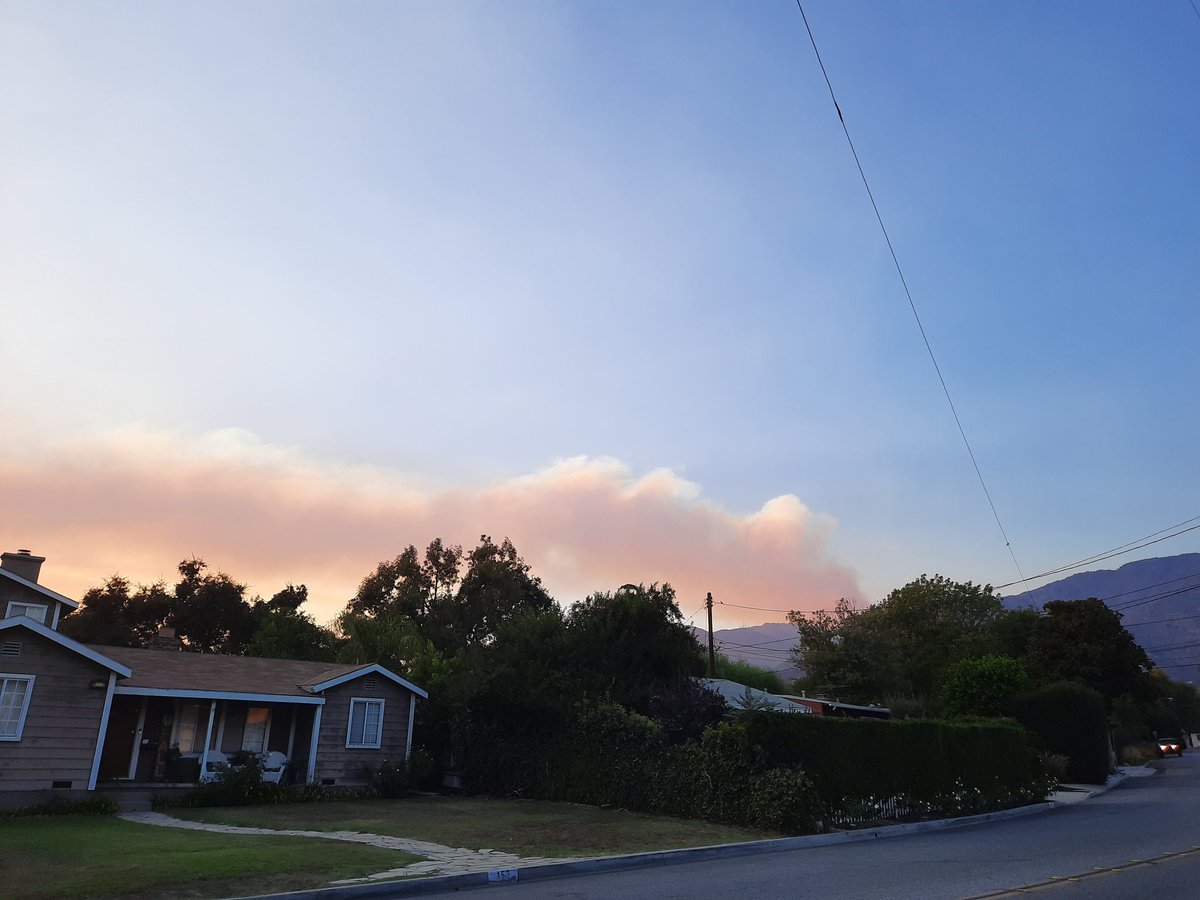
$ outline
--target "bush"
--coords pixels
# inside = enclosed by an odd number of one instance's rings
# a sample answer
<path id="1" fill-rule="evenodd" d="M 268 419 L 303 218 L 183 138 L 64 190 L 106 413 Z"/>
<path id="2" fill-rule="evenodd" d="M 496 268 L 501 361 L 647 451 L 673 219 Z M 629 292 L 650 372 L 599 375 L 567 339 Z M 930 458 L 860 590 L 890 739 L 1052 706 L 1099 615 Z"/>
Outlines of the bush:
<path id="1" fill-rule="evenodd" d="M 1040 764 L 1027 732 L 1012 722 L 1001 720 L 954 722 L 909 719 L 901 721 L 867 720 L 809 716 L 757 714 L 745 718 L 751 742 L 762 748 L 767 767 L 803 768 L 836 821 L 848 823 L 861 819 L 927 816 L 1007 807 L 1044 800 L 1054 785 Z"/>
<path id="2" fill-rule="evenodd" d="M 662 727 L 615 704 L 581 705 L 563 728 L 520 735 L 495 725 L 472 728 L 470 747 L 486 748 L 482 754 L 468 753 L 465 777 L 471 791 L 573 802 L 730 823 L 767 830 L 804 833 L 820 829 L 820 802 L 808 779 L 798 770 L 773 771 L 764 765 L 761 752 L 749 742 L 744 728 L 736 723 L 723 723 L 710 729 L 699 743 L 670 744 Z"/>
<path id="3" fill-rule="evenodd" d="M 1056 783 L 1040 763 L 1029 733 L 1014 722 L 995 719 L 969 722 L 852 720 L 754 711 L 710 727 L 699 742 L 671 744 L 661 727 L 616 705 L 579 706 L 565 725 L 541 727 L 531 723 L 523 731 L 489 722 L 468 728 L 464 773 L 469 790 L 488 794 L 576 802 L 721 822 L 790 833 L 819 831 L 829 820 L 843 825 L 879 818 L 921 817 L 996 809 L 1044 800 Z"/>
<path id="4" fill-rule="evenodd" d="M 1110 747 L 1108 715 L 1103 697 L 1094 689 L 1071 682 L 1058 682 L 1031 691 L 1015 701 L 1015 716 L 1019 722 L 1037 734 L 1044 743 L 1046 751 L 1066 756 L 1069 760 L 1068 777 L 1073 782 L 1103 784 L 1110 773 Z"/>

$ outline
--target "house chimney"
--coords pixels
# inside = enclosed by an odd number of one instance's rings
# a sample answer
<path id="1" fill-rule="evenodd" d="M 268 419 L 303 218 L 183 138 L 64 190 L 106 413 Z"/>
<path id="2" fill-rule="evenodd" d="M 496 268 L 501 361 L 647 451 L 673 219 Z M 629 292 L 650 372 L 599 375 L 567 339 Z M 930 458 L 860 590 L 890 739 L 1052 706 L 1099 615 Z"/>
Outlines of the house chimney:
<path id="1" fill-rule="evenodd" d="M 157 650 L 174 651 L 178 651 L 182 650 L 182 644 L 176 633 L 174 628 L 167 626 L 160 626 L 156 635 L 148 644 L 148 649 Z"/>
<path id="2" fill-rule="evenodd" d="M 0 567 L 32 583 L 37 583 L 40 573 L 41 564 L 45 561 L 45 557 L 33 556 L 28 549 L 19 549 L 16 553 L 6 552 L 0 555 Z"/>

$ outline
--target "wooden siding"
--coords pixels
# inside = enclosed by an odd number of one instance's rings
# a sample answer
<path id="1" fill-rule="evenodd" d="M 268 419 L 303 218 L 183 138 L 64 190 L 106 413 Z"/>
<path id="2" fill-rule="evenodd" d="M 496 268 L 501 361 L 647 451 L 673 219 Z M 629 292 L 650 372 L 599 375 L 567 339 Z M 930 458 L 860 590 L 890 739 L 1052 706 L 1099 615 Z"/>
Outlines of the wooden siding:
<path id="1" fill-rule="evenodd" d="M 0 672 L 36 675 L 22 738 L 18 741 L 0 741 L 0 791 L 48 790 L 54 781 L 70 781 L 72 789 L 86 789 L 90 776 L 106 694 L 106 690 L 90 688 L 89 682 L 96 678 L 108 682 L 109 670 L 24 629 L 5 631 L 5 640 L 19 641 L 23 646 L 18 657 L 0 657 Z"/>
<path id="2" fill-rule="evenodd" d="M 72 611 L 68 607 L 39 592 L 0 576 L 0 619 L 4 618 L 10 601 L 45 606 L 47 611 L 45 620 L 43 624 L 47 627 L 53 628 L 55 607 L 60 607 L 59 612 L 60 619 Z"/>
<path id="3" fill-rule="evenodd" d="M 409 706 L 413 698 L 411 692 L 383 676 L 372 674 L 324 691 L 325 703 L 323 708 L 318 745 L 315 779 L 318 784 L 331 780 L 336 785 L 364 784 L 385 761 L 401 762 L 405 759 L 408 743 Z M 346 748 L 346 742 L 351 698 L 384 699 L 385 705 L 380 748 Z"/>

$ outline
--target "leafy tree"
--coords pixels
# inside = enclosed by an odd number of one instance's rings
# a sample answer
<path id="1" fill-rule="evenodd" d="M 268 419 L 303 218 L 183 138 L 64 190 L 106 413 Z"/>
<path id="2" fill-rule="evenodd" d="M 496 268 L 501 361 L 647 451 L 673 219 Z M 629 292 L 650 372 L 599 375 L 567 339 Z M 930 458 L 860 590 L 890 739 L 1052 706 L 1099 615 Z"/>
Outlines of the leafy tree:
<path id="1" fill-rule="evenodd" d="M 453 595 L 447 590 L 433 597 L 428 633 L 436 645 L 451 651 L 493 639 L 500 624 L 509 619 L 533 613 L 547 612 L 554 608 L 554 601 L 507 537 L 498 545 L 487 535 L 482 535 L 479 544 L 467 557 L 466 570 Z M 453 568 L 450 560 L 442 556 L 442 584 L 451 584 L 445 580 Z M 438 567 L 430 566 L 436 577 Z"/>
<path id="2" fill-rule="evenodd" d="M 427 548 L 423 559 L 414 546 L 410 545 L 391 561 L 381 562 L 373 573 L 366 577 L 347 607 L 354 614 L 371 616 L 384 615 L 402 616 L 419 625 L 423 623 L 436 602 L 452 595 L 458 581 L 462 551 L 460 546 L 447 547 L 437 538 Z"/>
<path id="3" fill-rule="evenodd" d="M 1011 714 L 1013 699 L 1028 690 L 1030 685 L 1029 677 L 1019 661 L 1010 657 L 996 656 L 962 659 L 949 667 L 945 675 L 941 691 L 942 711 L 947 716 L 999 716 Z"/>
<path id="4" fill-rule="evenodd" d="M 794 657 L 797 665 L 806 672 L 798 681 L 798 687 L 806 691 L 866 703 L 875 701 L 888 694 L 907 690 L 897 649 L 887 636 L 878 630 L 875 619 L 842 598 L 833 611 L 790 612 L 787 619 L 798 628 L 798 647 Z"/>
<path id="5" fill-rule="evenodd" d="M 1162 735 L 1178 734 L 1183 731 L 1190 732 L 1200 732 L 1200 694 L 1195 686 L 1187 682 L 1172 680 L 1162 669 L 1155 669 L 1151 674 L 1151 682 L 1155 695 L 1151 715 L 1147 716 L 1153 723 L 1153 727 Z"/>
<path id="6" fill-rule="evenodd" d="M 331 630 L 319 625 L 300 608 L 309 600 L 306 586 L 289 584 L 267 601 L 257 599 L 251 603 L 250 610 L 255 629 L 242 650 L 246 655 L 257 657 L 333 661 L 336 657 L 338 640 Z"/>
<path id="7" fill-rule="evenodd" d="M 783 680 L 777 672 L 762 668 L 743 660 L 733 659 L 721 653 L 716 653 L 716 677 L 732 681 L 771 693 L 780 694 L 786 690 Z"/>
<path id="8" fill-rule="evenodd" d="M 356 664 L 377 663 L 393 671 L 402 672 L 407 671 L 407 663 L 425 649 L 425 641 L 412 621 L 397 615 L 378 615 L 374 616 L 358 615 L 345 611 L 335 622 L 335 626 L 344 639 L 337 653 L 337 659 L 342 662 Z"/>
<path id="9" fill-rule="evenodd" d="M 614 593 L 598 592 L 571 606 L 565 618 L 572 657 L 593 695 L 606 698 L 640 712 L 644 710 L 652 697 L 701 672 L 700 647 L 693 633 L 684 623 L 671 585 L 626 586 Z"/>
<path id="10" fill-rule="evenodd" d="M 60 632 L 81 642 L 124 647 L 145 647 L 157 633 L 159 627 L 166 623 L 170 615 L 172 601 L 161 583 L 147 586 L 140 585 L 130 594 L 131 586 L 127 580 L 115 574 L 102 587 L 89 589 L 81 600 L 81 607 L 63 619 L 60 624 Z"/>
<path id="11" fill-rule="evenodd" d="M 645 707 L 645 715 L 663 728 L 669 742 L 676 743 L 699 740 L 707 728 L 721 721 L 727 714 L 728 708 L 723 697 L 692 679 L 684 679 L 662 689 L 650 697 Z"/>
<path id="12" fill-rule="evenodd" d="M 1031 640 L 1041 616 L 1038 610 L 1030 608 L 1003 611 L 995 620 L 992 627 L 994 644 L 993 649 L 996 654 L 1022 660 L 1026 655 Z"/>
<path id="13" fill-rule="evenodd" d="M 1121 614 L 1112 610 L 1095 597 L 1085 600 L 1048 602 L 1029 643 L 1025 663 L 1032 676 L 1039 682 L 1072 681 L 1094 688 L 1110 703 L 1125 692 L 1144 698 L 1153 694 L 1147 677 L 1152 665 L 1145 652 L 1121 624 Z"/>
<path id="14" fill-rule="evenodd" d="M 256 625 L 250 604 L 245 599 L 246 586 L 235 581 L 224 573 L 207 573 L 207 563 L 197 557 L 180 562 L 178 570 L 182 579 L 176 584 L 172 619 L 178 634 L 190 651 L 241 655 L 252 636 Z"/>
<path id="15" fill-rule="evenodd" d="M 1005 611 L 990 585 L 954 582 L 939 575 L 923 576 L 890 593 L 881 603 L 863 610 L 855 610 L 844 598 L 832 613 L 791 613 L 788 620 L 797 626 L 800 640 L 797 663 L 807 671 L 802 683 L 807 689 L 824 690 L 868 703 L 882 695 L 936 696 L 945 668 L 957 660 L 985 654 L 996 645 L 995 627 Z"/>

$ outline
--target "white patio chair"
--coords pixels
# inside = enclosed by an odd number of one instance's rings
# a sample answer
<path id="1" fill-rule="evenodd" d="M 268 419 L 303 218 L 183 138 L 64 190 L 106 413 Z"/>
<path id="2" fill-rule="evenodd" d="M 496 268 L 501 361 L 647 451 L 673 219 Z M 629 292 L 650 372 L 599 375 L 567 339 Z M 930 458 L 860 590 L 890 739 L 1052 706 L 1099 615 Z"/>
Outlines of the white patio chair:
<path id="1" fill-rule="evenodd" d="M 207 783 L 215 780 L 223 769 L 228 767 L 229 761 L 228 755 L 218 750 L 210 750 L 207 757 L 207 761 L 204 768 L 200 775 L 200 783 Z"/>
<path id="2" fill-rule="evenodd" d="M 281 782 L 288 759 L 286 755 L 279 751 L 272 751 L 266 755 L 262 770 L 262 782 L 267 783 L 273 783 L 277 784 Z"/>

